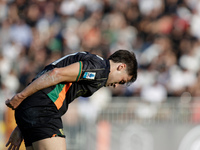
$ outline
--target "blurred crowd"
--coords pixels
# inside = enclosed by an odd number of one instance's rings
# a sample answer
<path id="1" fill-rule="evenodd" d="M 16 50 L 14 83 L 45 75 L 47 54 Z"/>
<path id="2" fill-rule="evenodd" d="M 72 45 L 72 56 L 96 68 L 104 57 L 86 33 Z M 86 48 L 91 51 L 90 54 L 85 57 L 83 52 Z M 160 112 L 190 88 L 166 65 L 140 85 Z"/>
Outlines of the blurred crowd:
<path id="1" fill-rule="evenodd" d="M 184 95 L 189 96 L 196 97 L 200 96 L 200 33 L 200 0 L 47 0 L 0 0 L 0 94 L 3 101 L 7 98 L 9 98 L 15 93 L 22 90 L 43 67 L 54 60 L 71 53 L 82 51 L 86 51 L 97 54 L 105 58 L 118 49 L 127 49 L 135 53 L 139 63 L 138 78 L 135 83 L 127 87 L 121 86 L 114 90 L 110 89 L 113 96 L 137 96 L 150 101 L 164 101 L 167 97 L 180 96 Z"/>

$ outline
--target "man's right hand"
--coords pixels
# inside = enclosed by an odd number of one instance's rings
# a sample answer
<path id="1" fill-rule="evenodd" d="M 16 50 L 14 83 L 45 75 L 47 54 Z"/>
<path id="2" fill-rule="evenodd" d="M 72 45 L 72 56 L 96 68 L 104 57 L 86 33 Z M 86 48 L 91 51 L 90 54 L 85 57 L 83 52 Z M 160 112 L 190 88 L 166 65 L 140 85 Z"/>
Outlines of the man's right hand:
<path id="1" fill-rule="evenodd" d="M 19 105 L 24 99 L 25 98 L 21 98 L 18 93 L 17 95 L 16 93 L 16 95 L 11 98 L 13 99 L 7 99 L 5 102 L 6 105 L 14 110 L 15 109 L 19 106 Z"/>

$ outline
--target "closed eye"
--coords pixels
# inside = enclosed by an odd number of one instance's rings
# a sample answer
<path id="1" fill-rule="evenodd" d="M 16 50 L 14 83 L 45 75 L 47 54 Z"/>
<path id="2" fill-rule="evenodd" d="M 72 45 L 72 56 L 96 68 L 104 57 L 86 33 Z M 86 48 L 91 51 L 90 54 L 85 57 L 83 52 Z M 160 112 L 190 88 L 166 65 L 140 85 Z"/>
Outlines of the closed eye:
<path id="1" fill-rule="evenodd" d="M 119 84 L 123 84 L 127 83 L 123 80 L 119 82 Z"/>

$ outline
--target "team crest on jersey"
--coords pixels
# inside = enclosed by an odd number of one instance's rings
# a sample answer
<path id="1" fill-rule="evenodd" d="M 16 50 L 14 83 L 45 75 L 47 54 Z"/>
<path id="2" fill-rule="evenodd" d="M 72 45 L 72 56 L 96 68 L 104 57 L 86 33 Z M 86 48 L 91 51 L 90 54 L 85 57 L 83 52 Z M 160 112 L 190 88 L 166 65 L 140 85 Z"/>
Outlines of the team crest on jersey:
<path id="1" fill-rule="evenodd" d="M 94 72 L 85 72 L 83 76 L 84 79 L 95 79 L 95 77 L 96 73 Z"/>

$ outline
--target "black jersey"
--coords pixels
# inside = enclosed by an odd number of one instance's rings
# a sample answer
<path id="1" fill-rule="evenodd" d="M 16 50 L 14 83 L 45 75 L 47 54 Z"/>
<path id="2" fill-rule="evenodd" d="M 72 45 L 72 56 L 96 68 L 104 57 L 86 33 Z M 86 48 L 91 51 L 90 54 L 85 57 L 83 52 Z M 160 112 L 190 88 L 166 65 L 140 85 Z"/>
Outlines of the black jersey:
<path id="1" fill-rule="evenodd" d="M 76 82 L 69 83 L 67 82 L 60 83 L 54 86 L 52 86 L 42 90 L 41 91 L 48 96 L 51 101 L 53 101 L 60 113 L 60 115 L 62 115 L 66 112 L 68 108 L 68 104 L 70 103 L 76 98 L 80 96 L 86 97 L 90 96 L 96 91 L 105 85 L 108 78 L 108 75 L 110 71 L 110 66 L 109 61 L 104 59 L 97 55 L 91 54 L 87 52 L 79 52 L 73 54 L 67 55 L 55 61 L 49 65 L 45 67 L 45 69 L 40 73 L 36 76 L 36 78 L 40 76 L 47 71 L 56 68 L 64 67 L 73 63 L 78 62 L 79 62 L 80 66 L 79 74 Z M 30 102 L 29 105 L 45 105 L 45 102 L 41 100 L 37 100 L 34 102 Z"/>

